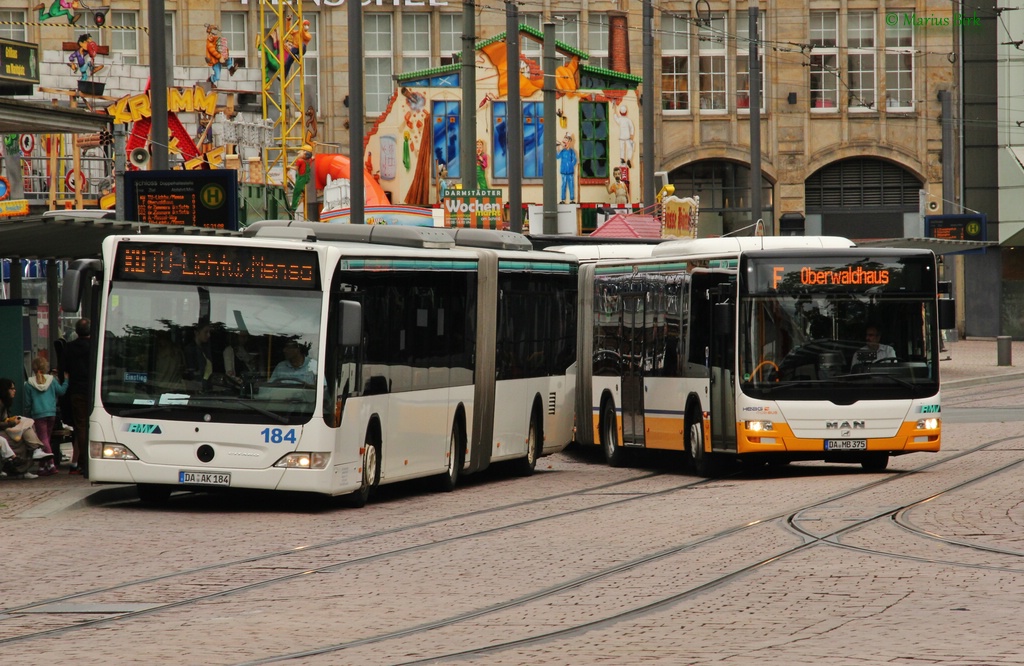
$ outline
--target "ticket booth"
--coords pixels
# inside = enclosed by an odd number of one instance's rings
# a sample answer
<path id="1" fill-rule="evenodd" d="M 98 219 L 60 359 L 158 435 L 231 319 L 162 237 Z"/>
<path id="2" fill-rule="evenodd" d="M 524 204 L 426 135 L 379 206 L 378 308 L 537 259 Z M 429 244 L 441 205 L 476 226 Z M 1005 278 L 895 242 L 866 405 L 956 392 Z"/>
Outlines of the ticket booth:
<path id="1" fill-rule="evenodd" d="M 0 376 L 13 380 L 18 390 L 14 401 L 13 412 L 19 415 L 22 411 L 22 397 L 23 383 L 32 372 L 31 362 L 39 347 L 38 323 L 37 319 L 38 303 L 37 299 L 1 299 L 0 304 Z"/>

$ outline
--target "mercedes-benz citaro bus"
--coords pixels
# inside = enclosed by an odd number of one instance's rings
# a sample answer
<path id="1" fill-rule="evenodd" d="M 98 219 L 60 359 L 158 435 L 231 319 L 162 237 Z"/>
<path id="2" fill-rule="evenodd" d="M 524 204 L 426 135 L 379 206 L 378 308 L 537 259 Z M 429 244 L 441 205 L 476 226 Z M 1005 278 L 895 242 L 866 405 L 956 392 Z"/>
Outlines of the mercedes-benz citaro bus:
<path id="1" fill-rule="evenodd" d="M 491 462 L 510 461 L 522 474 L 532 474 L 538 457 L 561 451 L 571 440 L 575 383 L 577 275 L 576 257 L 534 251 L 525 236 L 503 231 L 265 221 L 246 228 L 245 238 L 119 235 L 105 239 L 101 260 L 78 260 L 69 267 L 62 290 L 64 310 L 94 312 L 97 365 L 89 434 L 89 468 L 91 481 L 136 484 L 143 501 L 162 502 L 176 489 L 253 488 L 342 495 L 362 506 L 376 485 L 435 476 L 441 489 L 452 490 L 460 475 L 484 470 Z"/>
<path id="2" fill-rule="evenodd" d="M 608 246 L 564 245 L 546 250 L 578 256 L 580 288 L 576 441 L 602 446 L 609 465 L 622 465 L 631 449 L 680 450 L 699 475 L 715 475 L 731 462 L 784 463 L 800 460 L 858 463 L 868 470 L 883 470 L 893 455 L 939 450 L 941 435 L 939 368 L 940 328 L 952 326 L 953 300 L 939 297 L 936 258 L 930 250 L 859 248 L 847 239 L 832 237 L 750 237 L 671 240 L 654 246 Z"/>

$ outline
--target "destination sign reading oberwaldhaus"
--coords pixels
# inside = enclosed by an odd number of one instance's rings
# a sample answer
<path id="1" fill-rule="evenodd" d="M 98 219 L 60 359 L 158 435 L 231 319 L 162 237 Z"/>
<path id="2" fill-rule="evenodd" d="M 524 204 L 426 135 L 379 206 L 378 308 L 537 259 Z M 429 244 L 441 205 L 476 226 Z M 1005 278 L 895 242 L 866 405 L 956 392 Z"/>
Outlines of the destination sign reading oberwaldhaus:
<path id="1" fill-rule="evenodd" d="M 861 255 L 857 257 L 824 257 L 788 258 L 746 257 L 748 271 L 741 266 L 740 274 L 749 276 L 747 290 L 751 293 L 863 292 L 878 293 L 892 291 L 903 293 L 934 293 L 936 282 L 933 254 L 909 251 L 906 255 Z"/>

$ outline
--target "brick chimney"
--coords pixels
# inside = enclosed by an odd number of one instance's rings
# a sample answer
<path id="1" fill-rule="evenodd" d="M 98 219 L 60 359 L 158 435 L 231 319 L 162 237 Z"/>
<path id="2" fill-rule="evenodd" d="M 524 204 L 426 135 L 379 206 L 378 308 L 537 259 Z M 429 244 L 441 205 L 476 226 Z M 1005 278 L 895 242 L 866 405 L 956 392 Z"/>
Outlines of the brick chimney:
<path id="1" fill-rule="evenodd" d="M 612 10 L 608 12 L 609 18 L 609 61 L 611 70 L 622 73 L 630 73 L 628 21 L 628 16 L 626 12 L 618 10 Z"/>

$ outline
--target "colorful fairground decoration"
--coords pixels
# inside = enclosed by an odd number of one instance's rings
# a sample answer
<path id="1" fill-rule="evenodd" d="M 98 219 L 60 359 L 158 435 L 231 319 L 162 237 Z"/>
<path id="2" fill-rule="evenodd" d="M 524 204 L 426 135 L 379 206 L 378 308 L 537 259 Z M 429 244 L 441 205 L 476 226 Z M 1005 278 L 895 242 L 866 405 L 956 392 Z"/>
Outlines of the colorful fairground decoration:
<path id="1" fill-rule="evenodd" d="M 217 110 L 217 90 L 207 91 L 198 84 L 190 88 L 169 88 L 167 96 L 169 143 L 169 152 L 181 156 L 186 170 L 210 168 L 219 168 L 223 165 L 225 150 L 223 146 L 204 151 L 199 148 L 208 142 L 212 126 L 212 120 Z M 131 171 L 144 165 L 138 157 L 139 151 L 147 149 L 152 122 L 152 109 L 150 93 L 147 89 L 144 93 L 123 96 L 108 107 L 107 112 L 112 118 L 114 124 L 132 124 L 126 144 L 126 150 L 129 157 L 128 167 Z M 177 117 L 178 113 L 195 113 L 199 115 L 201 132 L 197 142 Z"/>
<path id="2" fill-rule="evenodd" d="M 508 123 L 510 116 L 507 98 L 509 70 L 519 77 L 523 144 L 522 177 L 523 203 L 542 203 L 544 168 L 556 169 L 560 201 L 566 204 L 595 203 L 636 203 L 641 196 L 639 180 L 631 181 L 630 174 L 639 172 L 637 137 L 639 118 L 637 87 L 642 79 L 629 73 L 628 50 L 617 56 L 616 71 L 588 65 L 589 54 L 567 44 L 555 42 L 560 64 L 556 71 L 556 127 L 547 130 L 544 123 L 543 76 L 540 60 L 543 32 L 520 24 L 520 61 L 508 67 L 504 32 L 476 44 L 477 135 L 475 173 L 462 174 L 460 132 L 464 116 L 459 63 L 397 76 L 398 88 L 366 138 L 363 157 L 368 171 L 395 204 L 444 207 L 446 221 L 461 215 L 461 208 L 493 206 L 506 199 L 509 180 Z M 555 164 L 544 165 L 543 145 L 546 130 L 555 132 L 558 145 Z M 457 185 L 462 187 L 457 211 L 448 211 L 446 193 Z M 492 226 L 493 215 L 485 222 L 477 209 L 473 225 Z M 624 18 L 617 26 L 626 31 Z M 485 197 L 469 193 L 487 192 Z"/>

